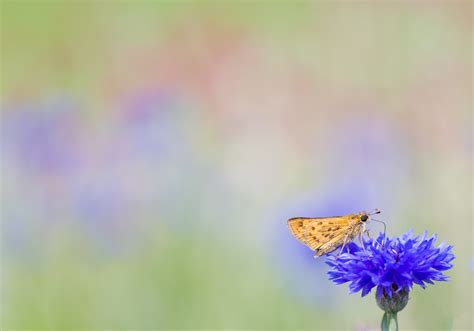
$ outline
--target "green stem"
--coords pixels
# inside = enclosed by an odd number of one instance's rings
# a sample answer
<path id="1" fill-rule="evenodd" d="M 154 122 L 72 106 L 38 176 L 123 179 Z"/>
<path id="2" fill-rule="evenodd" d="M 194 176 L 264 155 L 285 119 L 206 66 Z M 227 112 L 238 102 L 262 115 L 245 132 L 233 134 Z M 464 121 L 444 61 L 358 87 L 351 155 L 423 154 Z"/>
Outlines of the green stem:
<path id="1" fill-rule="evenodd" d="M 385 312 L 382 319 L 381 326 L 381 330 L 384 331 L 397 331 L 399 330 L 398 325 L 397 313 L 395 313 Z"/>

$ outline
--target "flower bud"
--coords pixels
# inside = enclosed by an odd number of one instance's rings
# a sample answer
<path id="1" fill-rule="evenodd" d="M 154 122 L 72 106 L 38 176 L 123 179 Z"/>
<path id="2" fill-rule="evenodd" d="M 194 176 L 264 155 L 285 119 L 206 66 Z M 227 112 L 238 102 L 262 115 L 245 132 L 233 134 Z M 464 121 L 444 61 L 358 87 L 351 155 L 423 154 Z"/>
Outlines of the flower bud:
<path id="1" fill-rule="evenodd" d="M 391 298 L 385 293 L 379 298 L 376 297 L 377 304 L 380 308 L 386 312 L 391 313 L 396 313 L 404 309 L 408 302 L 409 298 L 409 292 L 403 289 L 398 292 L 392 292 L 392 296 Z"/>

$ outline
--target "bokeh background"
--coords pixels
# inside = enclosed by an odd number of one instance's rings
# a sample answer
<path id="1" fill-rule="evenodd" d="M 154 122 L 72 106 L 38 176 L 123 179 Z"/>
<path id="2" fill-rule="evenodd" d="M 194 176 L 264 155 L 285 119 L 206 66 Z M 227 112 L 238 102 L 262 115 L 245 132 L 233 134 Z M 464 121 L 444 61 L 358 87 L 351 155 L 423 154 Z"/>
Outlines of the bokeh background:
<path id="1" fill-rule="evenodd" d="M 161 1 L 1 1 L 2 181 L 2 269 L 2 329 L 378 329 L 382 314 L 371 294 L 364 298 L 348 294 L 348 287 L 330 284 L 323 259 L 313 260 L 311 251 L 291 238 L 285 220 L 295 216 L 327 216 L 380 208 L 390 236 L 397 236 L 411 228 L 420 235 L 425 228 L 453 246 L 456 256 L 450 282 L 412 291 L 410 303 L 398 318 L 403 329 L 472 329 L 472 285 L 474 265 L 472 247 L 472 4 L 468 1 L 255 2 Z M 372 234 L 382 230 L 378 224 L 371 224 Z"/>

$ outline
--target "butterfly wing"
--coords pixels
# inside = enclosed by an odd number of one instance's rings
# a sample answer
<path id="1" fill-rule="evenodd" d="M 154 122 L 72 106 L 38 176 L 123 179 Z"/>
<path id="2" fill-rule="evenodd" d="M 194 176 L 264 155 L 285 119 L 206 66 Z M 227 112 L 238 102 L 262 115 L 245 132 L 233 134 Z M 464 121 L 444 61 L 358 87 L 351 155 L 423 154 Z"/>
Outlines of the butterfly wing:
<path id="1" fill-rule="evenodd" d="M 340 216 L 324 218 L 307 218 L 299 217 L 290 219 L 288 223 L 290 230 L 295 237 L 297 239 L 314 251 L 316 251 L 316 255 L 318 256 L 326 254 L 334 250 L 348 240 L 352 239 L 357 231 L 355 231 L 358 226 L 355 215 L 349 215 L 345 216 Z"/>
<path id="2" fill-rule="evenodd" d="M 288 220 L 288 225 L 291 232 L 295 238 L 301 242 L 306 245 L 307 243 L 307 229 L 314 224 L 314 222 L 318 220 L 317 218 L 311 218 L 297 217 Z"/>

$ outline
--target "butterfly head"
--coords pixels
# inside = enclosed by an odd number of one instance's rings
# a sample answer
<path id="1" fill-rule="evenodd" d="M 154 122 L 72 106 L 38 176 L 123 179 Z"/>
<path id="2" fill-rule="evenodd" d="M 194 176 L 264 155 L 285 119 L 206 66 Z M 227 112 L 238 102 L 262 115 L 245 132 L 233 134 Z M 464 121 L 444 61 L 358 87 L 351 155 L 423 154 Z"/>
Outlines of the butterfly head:
<path id="1" fill-rule="evenodd" d="M 364 211 L 360 212 L 358 216 L 359 216 L 361 222 L 365 222 L 369 219 L 371 215 L 380 214 L 380 210 L 376 209 L 375 210 L 369 213 L 368 213 Z"/>

